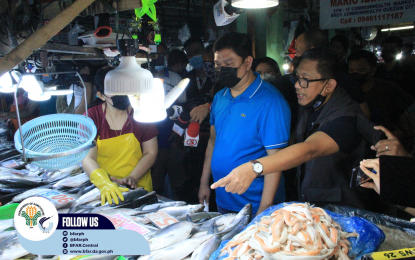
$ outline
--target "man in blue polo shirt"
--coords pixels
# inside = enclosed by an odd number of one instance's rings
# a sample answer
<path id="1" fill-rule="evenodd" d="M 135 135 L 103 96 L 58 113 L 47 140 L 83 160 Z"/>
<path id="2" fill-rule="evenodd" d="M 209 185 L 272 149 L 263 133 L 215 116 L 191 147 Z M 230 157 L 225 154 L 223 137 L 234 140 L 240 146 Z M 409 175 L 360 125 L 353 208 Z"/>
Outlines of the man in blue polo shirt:
<path id="1" fill-rule="evenodd" d="M 291 116 L 289 107 L 286 101 L 278 90 L 270 84 L 261 80 L 260 76 L 251 70 L 253 60 L 252 49 L 252 44 L 248 35 L 240 33 L 231 33 L 223 35 L 214 45 L 215 59 L 215 66 L 219 81 L 225 88 L 216 94 L 211 107 L 211 124 L 210 137 L 206 153 L 199 194 L 200 203 L 209 201 L 210 191 L 209 180 L 212 173 L 214 182 L 228 175 L 233 168 L 242 164 L 277 152 L 288 145 L 290 133 L 290 120 Z M 224 213 L 238 211 L 248 203 L 252 204 L 254 214 L 259 213 L 275 203 L 283 202 L 285 198 L 284 180 L 280 171 L 269 176 L 261 177 L 262 166 L 254 161 L 252 161 L 253 171 L 258 177 L 244 194 L 235 194 L 227 193 L 224 188 L 216 188 L 216 198 L 219 212 Z"/>

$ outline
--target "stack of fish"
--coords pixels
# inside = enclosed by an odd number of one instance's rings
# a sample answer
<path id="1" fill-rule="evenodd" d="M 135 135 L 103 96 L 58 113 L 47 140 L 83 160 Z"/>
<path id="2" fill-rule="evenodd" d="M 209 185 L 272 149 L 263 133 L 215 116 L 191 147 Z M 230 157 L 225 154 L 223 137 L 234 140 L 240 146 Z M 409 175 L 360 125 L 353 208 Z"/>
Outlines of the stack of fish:
<path id="1" fill-rule="evenodd" d="M 204 206 L 199 204 L 195 205 L 188 205 L 184 202 L 180 201 L 165 202 L 159 201 L 155 192 L 148 192 L 141 188 L 123 193 L 124 201 L 117 205 L 101 205 L 100 192 L 89 180 L 88 176 L 80 167 L 76 166 L 53 172 L 49 172 L 29 164 L 24 171 L 0 167 L 0 192 L 8 192 L 7 196 L 0 194 L 0 202 L 18 203 L 33 196 L 43 197 L 51 201 L 60 213 L 95 213 L 110 217 L 116 215 L 126 216 L 130 220 L 143 226 L 151 232 L 145 236 L 151 245 L 152 254 L 142 259 L 182 259 L 193 254 L 191 259 L 209 259 L 210 255 L 217 249 L 223 239 L 228 240 L 243 230 L 247 225 L 251 217 L 251 206 L 247 205 L 238 215 L 230 214 L 222 215 L 218 213 L 203 212 Z M 0 220 L 0 260 L 7 259 L 15 259 L 29 254 L 18 242 L 15 230 L 7 231 L 13 229 L 13 220 Z M 146 214 L 165 212 L 179 221 L 163 229 L 153 226 Z M 50 198 L 49 194 L 58 192 L 72 198 L 64 203 L 58 203 Z M 95 256 L 99 259 L 114 259 L 107 256 Z M 60 259 L 59 256 L 51 256 L 43 259 Z M 138 256 L 130 256 L 129 259 L 137 259 Z M 67 260 L 71 256 L 61 256 Z"/>
<path id="2" fill-rule="evenodd" d="M 346 238 L 358 236 L 356 233 L 351 233 L 343 232 L 341 228 L 323 209 L 305 204 L 292 204 L 275 211 L 269 216 L 262 217 L 261 221 L 252 225 L 229 241 L 221 251 L 223 255 L 228 254 L 227 259 L 316 259 L 330 259 L 333 257 L 336 259 L 349 259 L 347 255 L 349 249 L 350 243 Z"/>

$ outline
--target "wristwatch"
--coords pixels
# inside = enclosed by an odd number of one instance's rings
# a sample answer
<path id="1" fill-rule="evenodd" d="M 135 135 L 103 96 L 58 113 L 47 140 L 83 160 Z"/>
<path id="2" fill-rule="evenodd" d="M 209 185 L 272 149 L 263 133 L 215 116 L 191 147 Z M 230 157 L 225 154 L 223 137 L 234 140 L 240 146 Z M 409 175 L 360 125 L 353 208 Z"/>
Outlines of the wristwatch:
<path id="1" fill-rule="evenodd" d="M 259 161 L 255 160 L 251 160 L 250 163 L 252 163 L 254 173 L 258 176 L 255 178 L 259 178 L 263 172 L 263 166 Z"/>

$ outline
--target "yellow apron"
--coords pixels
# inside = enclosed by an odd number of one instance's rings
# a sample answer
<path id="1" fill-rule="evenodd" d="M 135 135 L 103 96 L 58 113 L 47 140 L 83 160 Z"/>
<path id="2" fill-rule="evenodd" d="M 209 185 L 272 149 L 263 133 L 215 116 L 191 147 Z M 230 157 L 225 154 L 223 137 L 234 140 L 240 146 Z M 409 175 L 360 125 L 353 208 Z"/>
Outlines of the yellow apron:
<path id="1" fill-rule="evenodd" d="M 123 178 L 129 176 L 142 157 L 142 152 L 140 143 L 132 132 L 112 138 L 101 140 L 98 136 L 97 145 L 97 159 L 98 165 L 110 175 L 119 178 Z M 150 192 L 153 190 L 151 175 L 151 169 L 138 181 L 137 186 L 145 189 Z M 106 109 L 105 108 L 104 119 L 105 120 Z"/>

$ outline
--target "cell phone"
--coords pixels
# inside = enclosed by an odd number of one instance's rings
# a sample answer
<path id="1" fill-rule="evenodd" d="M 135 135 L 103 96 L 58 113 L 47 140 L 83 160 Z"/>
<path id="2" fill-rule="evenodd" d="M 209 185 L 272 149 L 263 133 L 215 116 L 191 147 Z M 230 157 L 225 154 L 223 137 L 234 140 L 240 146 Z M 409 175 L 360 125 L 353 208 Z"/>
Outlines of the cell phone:
<path id="1" fill-rule="evenodd" d="M 357 167 L 352 169 L 352 175 L 350 183 L 350 188 L 354 188 L 359 186 L 364 183 L 371 181 L 373 180 L 365 174 L 360 168 L 361 167 Z M 373 169 L 369 169 L 367 170 L 373 171 Z"/>
<path id="2" fill-rule="evenodd" d="M 380 141 L 388 138 L 386 136 L 382 131 L 374 129 L 375 124 L 374 123 L 370 121 L 362 115 L 358 114 L 357 117 L 357 129 L 360 134 L 372 145 L 374 145 Z"/>

